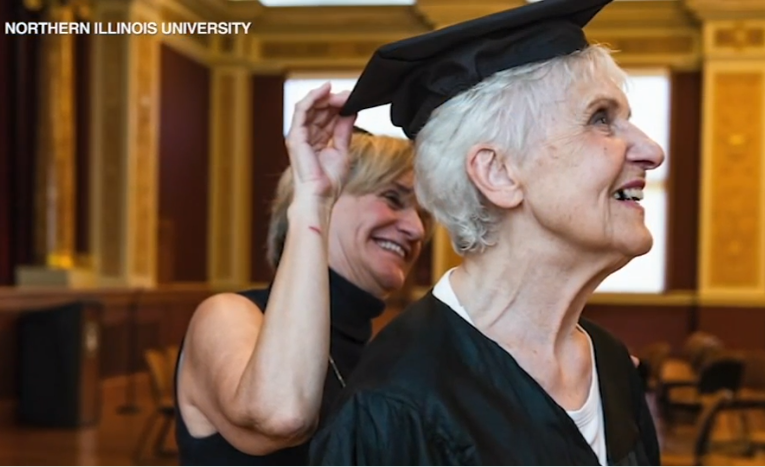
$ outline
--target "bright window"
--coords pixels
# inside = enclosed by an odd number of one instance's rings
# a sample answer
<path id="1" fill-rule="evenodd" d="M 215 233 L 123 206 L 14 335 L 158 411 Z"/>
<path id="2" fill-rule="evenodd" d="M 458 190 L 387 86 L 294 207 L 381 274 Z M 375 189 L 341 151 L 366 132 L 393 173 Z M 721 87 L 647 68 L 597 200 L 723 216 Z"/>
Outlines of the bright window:
<path id="1" fill-rule="evenodd" d="M 665 152 L 665 162 L 657 169 L 648 172 L 643 204 L 646 211 L 646 225 L 653 235 L 654 241 L 652 250 L 644 256 L 636 258 L 624 268 L 607 278 L 596 291 L 600 292 L 619 293 L 660 293 L 664 291 L 667 226 L 667 203 L 666 180 L 670 156 L 668 152 L 669 138 L 669 113 L 670 87 L 668 73 L 662 70 L 631 70 L 627 90 L 627 94 L 632 110 L 632 122 L 661 146 Z"/>
<path id="2" fill-rule="evenodd" d="M 646 223 L 654 238 L 654 246 L 648 254 L 633 260 L 630 264 L 605 280 L 597 290 L 598 292 L 621 293 L 659 293 L 664 290 L 665 274 L 667 199 L 665 183 L 669 161 L 668 147 L 669 139 L 669 76 L 664 70 L 631 71 L 627 91 L 633 115 L 632 122 L 663 147 L 667 157 L 661 168 L 648 172 L 648 181 L 643 202 L 646 210 Z M 349 75 L 332 78 L 311 76 L 295 77 L 285 82 L 284 111 L 284 133 L 288 131 L 296 103 L 308 92 L 327 81 L 331 82 L 333 91 L 351 90 L 356 80 L 356 76 Z M 388 105 L 360 112 L 357 121 L 357 125 L 373 133 L 404 137 L 404 133 L 390 122 Z"/>

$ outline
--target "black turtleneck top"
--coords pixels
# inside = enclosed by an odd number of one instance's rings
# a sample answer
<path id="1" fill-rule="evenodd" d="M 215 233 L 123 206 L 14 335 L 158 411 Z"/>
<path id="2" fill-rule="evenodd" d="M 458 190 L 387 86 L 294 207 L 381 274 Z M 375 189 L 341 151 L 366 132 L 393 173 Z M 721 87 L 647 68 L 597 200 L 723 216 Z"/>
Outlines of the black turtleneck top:
<path id="1" fill-rule="evenodd" d="M 385 305 L 383 301 L 361 289 L 334 271 L 330 268 L 330 305 L 331 319 L 330 352 L 342 376 L 346 380 L 359 362 L 364 347 L 372 336 L 372 320 L 384 312 Z M 202 438 L 195 438 L 189 433 L 176 403 L 176 439 L 179 451 L 179 465 L 308 465 L 308 447 L 310 440 L 301 445 L 285 449 L 263 456 L 254 456 L 241 452 L 229 443 L 218 433 Z M 341 383 L 327 361 L 328 372 L 326 376 L 320 414 L 320 419 L 325 416 L 342 389 Z M 265 311 L 271 287 L 238 292 L 252 301 Z M 176 381 L 178 364 L 176 364 Z"/>

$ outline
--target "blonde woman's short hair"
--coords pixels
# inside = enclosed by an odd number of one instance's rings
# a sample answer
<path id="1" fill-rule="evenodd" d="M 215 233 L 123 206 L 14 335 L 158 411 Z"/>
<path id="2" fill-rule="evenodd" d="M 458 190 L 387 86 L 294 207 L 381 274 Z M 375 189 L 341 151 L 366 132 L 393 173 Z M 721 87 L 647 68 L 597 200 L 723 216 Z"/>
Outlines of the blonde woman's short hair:
<path id="1" fill-rule="evenodd" d="M 405 139 L 387 136 L 369 134 L 362 131 L 355 131 L 352 136 L 349 151 L 350 167 L 345 179 L 342 183 L 342 193 L 358 196 L 374 193 L 391 184 L 413 170 L 414 158 L 414 148 L 412 142 Z M 267 241 L 267 262 L 275 270 L 282 255 L 288 228 L 287 211 L 292 200 L 294 188 L 292 170 L 289 166 L 281 175 L 271 207 L 271 213 Z"/>

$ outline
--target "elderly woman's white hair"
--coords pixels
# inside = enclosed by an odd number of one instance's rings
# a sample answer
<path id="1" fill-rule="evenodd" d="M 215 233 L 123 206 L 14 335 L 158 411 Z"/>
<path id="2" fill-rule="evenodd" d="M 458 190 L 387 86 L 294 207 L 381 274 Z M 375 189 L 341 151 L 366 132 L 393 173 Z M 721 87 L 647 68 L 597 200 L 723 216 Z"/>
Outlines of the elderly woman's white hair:
<path id="1" fill-rule="evenodd" d="M 558 89 L 567 89 L 573 82 L 592 77 L 597 73 L 603 73 L 619 87 L 624 87 L 627 75 L 614 61 L 608 48 L 598 45 L 592 45 L 581 51 L 563 57 L 499 72 L 468 90 L 451 99 L 434 111 L 428 122 L 419 133 L 416 140 L 417 154 L 415 162 L 416 180 L 415 190 L 420 204 L 434 216 L 448 231 L 455 251 L 459 254 L 482 251 L 493 244 L 493 230 L 499 219 L 499 212 L 488 203 L 469 179 L 465 168 L 466 157 L 471 147 L 477 144 L 491 144 L 505 149 L 508 153 L 522 158 L 544 134 L 544 117 L 540 112 L 543 103 Z"/>

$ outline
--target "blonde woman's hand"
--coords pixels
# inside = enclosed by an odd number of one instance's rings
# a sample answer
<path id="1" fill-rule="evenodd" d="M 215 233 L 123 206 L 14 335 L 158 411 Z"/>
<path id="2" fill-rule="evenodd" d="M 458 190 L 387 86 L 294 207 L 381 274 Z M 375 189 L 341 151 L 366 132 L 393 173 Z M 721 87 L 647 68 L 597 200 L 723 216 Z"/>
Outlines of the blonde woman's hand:
<path id="1" fill-rule="evenodd" d="M 348 150 L 356 116 L 341 117 L 339 113 L 350 92 L 332 94 L 329 82 L 313 90 L 296 105 L 291 127 L 286 139 L 286 144 L 293 173 L 295 194 L 295 200 L 307 199 L 333 202 L 339 194 L 340 185 L 348 170 Z"/>

